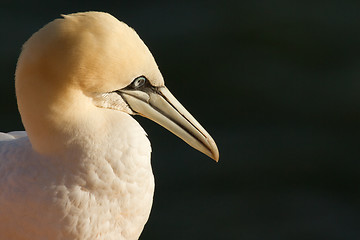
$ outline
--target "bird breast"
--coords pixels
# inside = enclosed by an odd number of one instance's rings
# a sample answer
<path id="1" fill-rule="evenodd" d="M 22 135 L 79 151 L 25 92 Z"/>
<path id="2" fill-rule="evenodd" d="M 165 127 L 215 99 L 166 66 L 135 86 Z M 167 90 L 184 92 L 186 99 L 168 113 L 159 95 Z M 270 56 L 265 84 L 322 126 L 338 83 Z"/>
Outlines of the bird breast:
<path id="1" fill-rule="evenodd" d="M 3 159 L 0 168 L 1 184 L 0 203 L 0 212 L 2 216 L 9 216 L 9 218 L 0 218 L 0 239 L 15 239 L 17 235 L 28 236 L 22 239 L 138 239 L 150 213 L 154 189 L 154 180 L 150 163 L 150 156 L 151 148 L 145 132 L 131 116 L 123 114 L 123 118 L 117 118 L 117 125 L 125 125 L 121 131 L 110 127 L 113 131 L 100 135 L 89 134 L 73 141 L 76 145 L 81 143 L 82 147 L 76 147 L 61 156 L 51 157 L 44 157 L 33 151 L 27 137 L 11 141 L 3 142 L 3 149 L 7 149 L 7 154 L 1 154 L 9 157 L 9 161 Z M 23 156 L 14 160 L 10 157 L 14 153 L 11 149 L 23 149 L 16 156 Z M 9 232 L 10 226 L 18 226 L 15 232 Z M 113 124 L 110 117 L 108 124 Z"/>

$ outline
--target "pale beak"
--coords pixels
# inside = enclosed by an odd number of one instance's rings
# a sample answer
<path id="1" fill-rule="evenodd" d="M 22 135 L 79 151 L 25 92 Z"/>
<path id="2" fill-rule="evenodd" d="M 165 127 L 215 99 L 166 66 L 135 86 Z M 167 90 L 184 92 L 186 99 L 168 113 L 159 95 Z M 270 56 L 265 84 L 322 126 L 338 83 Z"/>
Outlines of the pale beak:
<path id="1" fill-rule="evenodd" d="M 217 161 L 218 161 L 219 157 L 218 149 L 213 139 L 201 125 L 197 121 L 177 100 L 166 87 L 157 87 L 149 91 L 129 90 L 122 89 L 118 91 L 134 112 L 140 115 L 150 119 L 172 132 L 191 146 L 196 149 Z"/>

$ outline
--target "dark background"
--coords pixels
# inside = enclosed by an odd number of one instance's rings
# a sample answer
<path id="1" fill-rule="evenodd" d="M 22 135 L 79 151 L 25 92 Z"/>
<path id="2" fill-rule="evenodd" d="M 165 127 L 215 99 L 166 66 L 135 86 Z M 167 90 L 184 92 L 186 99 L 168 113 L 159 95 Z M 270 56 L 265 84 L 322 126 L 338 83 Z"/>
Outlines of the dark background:
<path id="1" fill-rule="evenodd" d="M 188 146 L 170 133 L 150 121 L 137 117 L 148 133 L 153 147 L 152 163 L 156 180 L 156 190 L 152 214 L 140 239 L 249 239 L 253 240 L 274 239 L 360 239 L 360 166 L 359 162 L 360 80 L 360 1 L 326 0 L 299 1 L 287 0 L 257 1 L 129 1 L 31 1 L 26 2 L 3 0 L 0 5 L 0 99 L 1 105 L 0 132 L 23 129 L 17 109 L 14 91 L 14 71 L 22 43 L 41 27 L 61 14 L 89 10 L 106 11 L 134 27 L 155 56 L 167 84 L 174 94 L 212 135 L 220 149 L 220 162 L 216 163 Z"/>

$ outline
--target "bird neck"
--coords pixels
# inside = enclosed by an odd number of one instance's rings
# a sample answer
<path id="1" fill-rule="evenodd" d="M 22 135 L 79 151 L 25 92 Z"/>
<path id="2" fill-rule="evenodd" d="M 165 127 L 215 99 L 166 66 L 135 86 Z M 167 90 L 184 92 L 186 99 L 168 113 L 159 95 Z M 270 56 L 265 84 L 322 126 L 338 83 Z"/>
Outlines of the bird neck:
<path id="1" fill-rule="evenodd" d="M 114 110 L 96 107 L 93 102 L 93 99 L 83 94 L 82 91 L 72 88 L 56 91 L 47 88 L 44 84 L 40 86 L 29 86 L 26 88 L 21 87 L 17 89 L 18 104 L 24 126 L 34 150 L 43 155 L 51 155 L 56 156 L 70 154 L 82 155 L 84 153 L 95 152 L 99 155 L 101 151 L 112 151 L 117 148 L 116 144 L 138 138 L 140 142 L 145 142 L 145 145 L 149 145 L 146 134 L 139 124 L 129 115 L 123 112 Z"/>

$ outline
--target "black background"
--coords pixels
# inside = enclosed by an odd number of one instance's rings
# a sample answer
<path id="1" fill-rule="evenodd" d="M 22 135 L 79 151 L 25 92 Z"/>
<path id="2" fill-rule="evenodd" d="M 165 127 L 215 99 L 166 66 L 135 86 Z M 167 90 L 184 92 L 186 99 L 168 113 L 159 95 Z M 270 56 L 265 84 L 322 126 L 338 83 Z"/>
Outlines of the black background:
<path id="1" fill-rule="evenodd" d="M 14 88 L 14 72 L 21 45 L 38 29 L 61 14 L 90 10 L 106 11 L 134 28 L 152 51 L 164 76 L 168 88 L 213 136 L 220 150 L 220 162 L 216 163 L 188 146 L 175 136 L 150 121 L 137 117 L 149 135 L 153 149 L 152 161 L 156 182 L 156 190 L 152 212 L 141 239 L 247 239 L 255 240 L 272 239 L 360 239 L 359 173 L 360 71 L 360 1 L 324 0 L 301 1 L 287 0 L 257 1 L 118 1 L 15 1 L 5 0 L 0 3 L 0 100 L 1 106 L 0 131 L 23 130 L 17 109 Z"/>

